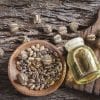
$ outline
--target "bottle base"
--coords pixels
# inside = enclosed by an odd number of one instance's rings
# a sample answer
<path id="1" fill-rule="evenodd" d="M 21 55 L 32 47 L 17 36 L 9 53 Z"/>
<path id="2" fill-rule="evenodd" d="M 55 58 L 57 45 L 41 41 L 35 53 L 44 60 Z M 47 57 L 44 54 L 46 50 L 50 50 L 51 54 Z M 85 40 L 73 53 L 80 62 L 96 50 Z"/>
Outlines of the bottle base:
<path id="1" fill-rule="evenodd" d="M 100 76 L 100 71 L 95 71 L 97 72 L 93 72 L 79 80 L 78 81 L 76 80 L 74 81 L 78 84 L 87 84 L 99 78 Z"/>

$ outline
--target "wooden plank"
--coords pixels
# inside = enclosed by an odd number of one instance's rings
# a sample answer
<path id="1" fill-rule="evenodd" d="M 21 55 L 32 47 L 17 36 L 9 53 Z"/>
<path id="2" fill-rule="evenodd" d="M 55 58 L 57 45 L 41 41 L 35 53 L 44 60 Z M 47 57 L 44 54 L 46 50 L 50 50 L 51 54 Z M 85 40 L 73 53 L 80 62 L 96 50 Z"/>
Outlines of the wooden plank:
<path id="1" fill-rule="evenodd" d="M 36 32 L 40 34 L 44 34 L 35 28 L 32 22 L 33 15 L 36 13 L 40 14 L 42 18 L 43 23 L 46 23 L 51 25 L 55 27 L 62 25 L 68 26 L 70 21 L 76 20 L 79 24 L 81 29 L 84 29 L 95 22 L 98 8 L 100 7 L 100 0 L 0 0 L 0 47 L 2 47 L 4 49 L 5 53 L 4 57 L 1 59 L 0 60 L 0 80 L 1 78 L 0 85 L 1 95 L 0 100 L 8 100 L 10 99 L 19 100 L 21 99 L 17 92 L 12 87 L 9 81 L 8 82 L 7 70 L 8 62 L 9 58 L 14 50 L 21 44 L 17 42 L 16 42 L 19 36 L 22 36 L 23 34 L 27 35 L 32 39 L 37 38 L 47 40 L 51 42 L 52 38 L 53 37 L 50 37 L 42 35 L 41 36 L 37 35 L 33 36 L 34 32 Z M 85 95 L 78 92 L 74 91 L 64 87 L 53 94 L 47 97 L 44 98 L 48 100 L 48 99 L 52 100 L 56 98 L 58 100 L 62 100 L 66 99 L 70 100 L 79 99 L 88 100 L 88 98 L 92 98 L 94 100 L 99 100 L 99 97 Z M 93 93 L 99 95 L 100 93 L 100 83 L 99 78 L 97 81 L 92 84 L 84 86 L 73 86 L 73 84 L 72 83 L 71 87 L 81 91 L 85 91 L 91 93 Z M 24 28 L 15 34 L 14 35 L 10 34 L 10 32 L 7 26 L 8 26 L 11 21 L 13 21 L 24 27 Z M 27 100 L 28 98 L 29 97 L 20 96 L 24 99 Z M 30 35 L 30 30 L 33 33 L 31 34 Z M 68 82 L 67 84 L 66 82 L 67 86 L 69 86 Z M 30 100 L 34 99 L 32 98 L 30 98 Z M 38 100 L 40 99 L 42 98 L 38 98 Z M 87 90 L 90 89 L 91 87 L 91 90 Z"/>

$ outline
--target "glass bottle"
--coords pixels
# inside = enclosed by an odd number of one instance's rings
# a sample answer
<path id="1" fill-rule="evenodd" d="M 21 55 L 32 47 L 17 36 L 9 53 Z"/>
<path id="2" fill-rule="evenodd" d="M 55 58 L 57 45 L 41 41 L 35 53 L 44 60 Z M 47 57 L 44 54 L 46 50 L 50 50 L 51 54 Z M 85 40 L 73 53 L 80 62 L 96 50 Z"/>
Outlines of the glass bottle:
<path id="1" fill-rule="evenodd" d="M 77 84 L 86 84 L 100 77 L 100 63 L 97 59 L 95 54 L 94 53 L 92 49 L 84 44 L 84 40 L 80 37 L 79 37 L 72 39 L 68 41 L 65 45 L 65 47 L 68 52 L 67 61 L 68 67 L 69 65 L 69 70 L 70 70 L 73 76 L 73 78 Z"/>

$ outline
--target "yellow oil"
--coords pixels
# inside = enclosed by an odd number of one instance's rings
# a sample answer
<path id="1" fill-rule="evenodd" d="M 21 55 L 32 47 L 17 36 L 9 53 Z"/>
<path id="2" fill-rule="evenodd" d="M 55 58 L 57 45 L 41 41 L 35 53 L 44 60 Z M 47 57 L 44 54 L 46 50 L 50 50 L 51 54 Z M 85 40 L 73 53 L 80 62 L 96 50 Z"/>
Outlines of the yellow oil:
<path id="1" fill-rule="evenodd" d="M 100 63 L 97 59 L 93 51 L 92 50 L 92 49 L 85 45 L 77 47 L 72 50 L 68 52 L 67 61 L 69 68 L 72 74 L 74 79 L 77 84 L 86 84 L 100 77 Z"/>

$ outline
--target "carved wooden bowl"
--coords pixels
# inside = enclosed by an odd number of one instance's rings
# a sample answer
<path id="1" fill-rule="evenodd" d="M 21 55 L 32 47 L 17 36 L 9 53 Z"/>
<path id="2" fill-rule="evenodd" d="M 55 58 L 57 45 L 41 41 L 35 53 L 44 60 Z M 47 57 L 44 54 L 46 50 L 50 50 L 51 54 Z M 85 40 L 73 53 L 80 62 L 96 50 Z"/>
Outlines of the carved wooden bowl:
<path id="1" fill-rule="evenodd" d="M 42 96 L 47 95 L 57 90 L 63 82 L 65 77 L 66 71 L 66 67 L 64 61 L 64 59 L 61 54 L 59 50 L 53 45 L 45 41 L 41 40 L 34 40 L 23 44 L 16 49 L 12 55 L 9 61 L 8 71 L 8 75 L 10 80 L 12 84 L 15 88 L 16 90 L 25 95 L 32 96 Z M 17 78 L 18 77 L 16 77 L 19 72 L 16 67 L 16 59 L 22 50 L 24 50 L 29 47 L 30 47 L 35 44 L 36 44 L 38 43 L 45 46 L 46 47 L 52 49 L 54 51 L 56 51 L 60 58 L 62 62 L 63 68 L 61 76 L 59 80 L 55 82 L 55 84 L 51 86 L 46 89 L 40 90 L 31 90 L 28 88 L 19 84 L 16 82 Z"/>

